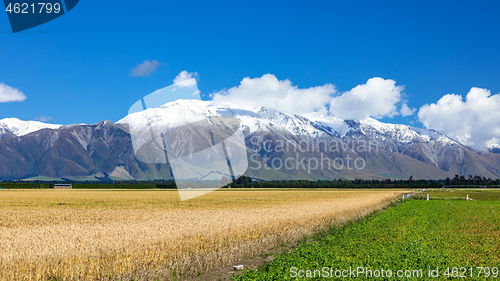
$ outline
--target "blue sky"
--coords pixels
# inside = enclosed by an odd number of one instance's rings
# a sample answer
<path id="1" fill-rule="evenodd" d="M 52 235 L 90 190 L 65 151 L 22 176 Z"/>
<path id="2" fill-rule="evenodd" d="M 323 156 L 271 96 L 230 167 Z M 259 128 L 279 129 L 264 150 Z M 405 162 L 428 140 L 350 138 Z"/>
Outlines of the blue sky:
<path id="1" fill-rule="evenodd" d="M 241 1 L 105 1 L 81 0 L 77 6 L 67 14 L 49 23 L 15 34 L 11 32 L 6 12 L 0 10 L 0 82 L 22 91 L 28 98 L 22 102 L 0 103 L 0 118 L 15 117 L 25 120 L 33 120 L 42 116 L 51 118 L 50 122 L 59 124 L 92 123 L 104 120 L 117 121 L 126 115 L 130 106 L 143 96 L 171 84 L 173 79 L 183 70 L 199 73 L 198 87 L 206 99 L 210 93 L 237 86 L 244 77 L 257 78 L 269 72 L 281 80 L 288 79 L 302 89 L 332 83 L 340 91 L 348 91 L 374 77 L 396 80 L 397 85 L 404 85 L 409 107 L 418 109 L 425 104 L 435 103 L 445 95 L 454 93 L 464 96 L 474 87 L 486 88 L 495 94 L 500 92 L 500 26 L 498 19 L 500 4 L 496 1 Z M 156 60 L 159 64 L 157 69 L 148 76 L 137 77 L 131 76 L 131 70 L 145 60 Z M 382 121 L 411 124 L 422 126 L 415 114 L 408 117 L 383 118 Z"/>

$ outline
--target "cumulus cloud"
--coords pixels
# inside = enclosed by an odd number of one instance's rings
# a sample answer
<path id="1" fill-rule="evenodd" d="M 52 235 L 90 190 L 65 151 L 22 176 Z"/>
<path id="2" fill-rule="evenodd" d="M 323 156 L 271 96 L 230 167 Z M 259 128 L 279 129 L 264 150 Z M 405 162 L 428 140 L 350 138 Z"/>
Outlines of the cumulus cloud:
<path id="1" fill-rule="evenodd" d="M 225 103 L 242 107 L 257 107 L 261 106 L 274 108 L 288 114 L 294 114 L 329 113 L 340 118 L 359 120 L 371 117 L 379 118 L 400 115 L 408 116 L 414 113 L 415 109 L 410 109 L 403 101 L 403 86 L 396 86 L 394 81 L 389 79 L 375 78 L 369 79 L 366 84 L 359 85 L 346 93 L 339 93 L 332 84 L 302 89 L 294 86 L 290 80 L 278 80 L 273 74 L 266 74 L 259 78 L 245 78 L 241 81 L 239 86 L 213 94 L 213 100 L 218 103 Z"/>
<path id="2" fill-rule="evenodd" d="M 394 80 L 376 77 L 368 80 L 366 84 L 359 85 L 347 92 L 332 99 L 330 103 L 330 111 L 335 115 L 344 119 L 349 119 L 358 120 L 365 119 L 369 117 L 379 118 L 386 117 L 393 117 L 402 113 L 398 108 L 401 103 L 402 99 L 403 86 L 396 86 Z M 402 108 L 405 114 L 411 115 L 409 108 Z"/>
<path id="3" fill-rule="evenodd" d="M 473 147 L 477 149 L 485 149 L 489 146 L 495 144 L 499 144 L 500 136 L 500 94 L 492 95 L 488 89 L 472 88 L 466 96 L 465 102 L 461 95 L 452 94 L 448 94 L 442 97 L 437 103 L 427 104 L 421 107 L 418 113 L 418 117 L 425 127 L 440 131 L 462 143 Z"/>
<path id="4" fill-rule="evenodd" d="M 148 60 L 144 60 L 143 62 L 139 64 L 130 71 L 130 75 L 133 76 L 137 77 L 148 76 L 157 69 L 159 65 L 160 65 L 158 61 L 154 60 L 150 61 Z"/>
<path id="5" fill-rule="evenodd" d="M 242 107 L 258 107 L 262 106 L 276 109 L 287 114 L 303 114 L 321 110 L 326 110 L 326 105 L 331 99 L 331 97 L 336 91 L 335 87 L 331 84 L 303 89 L 294 86 L 290 80 L 278 80 L 273 74 L 266 74 L 259 78 L 245 78 L 241 81 L 239 86 L 213 94 L 213 100 L 218 103 L 225 103 Z"/>
<path id="6" fill-rule="evenodd" d="M 15 88 L 9 86 L 3 83 L 0 83 L 0 103 L 13 102 L 20 102 L 26 100 L 26 96 L 22 92 Z"/>
<path id="7" fill-rule="evenodd" d="M 401 107 L 400 114 L 404 117 L 410 116 L 414 114 L 415 113 L 417 109 L 415 108 L 411 108 L 406 104 L 408 103 L 403 103 Z"/>
<path id="8" fill-rule="evenodd" d="M 196 79 L 196 78 L 198 75 L 196 72 L 192 73 L 188 72 L 184 70 L 185 71 L 182 71 L 177 75 L 173 81 L 175 85 L 182 87 L 191 87 L 197 84 Z"/>
<path id="9" fill-rule="evenodd" d="M 47 122 L 53 119 L 52 117 L 47 117 L 43 115 L 34 119 L 36 121 Z"/>

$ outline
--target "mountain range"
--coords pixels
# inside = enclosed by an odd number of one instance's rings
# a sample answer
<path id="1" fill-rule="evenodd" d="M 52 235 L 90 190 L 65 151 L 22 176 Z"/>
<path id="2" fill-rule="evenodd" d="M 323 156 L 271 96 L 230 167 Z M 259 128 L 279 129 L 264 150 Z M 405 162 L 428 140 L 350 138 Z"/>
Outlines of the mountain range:
<path id="1" fill-rule="evenodd" d="M 252 178 L 270 180 L 295 179 L 358 179 L 403 179 L 412 177 L 416 179 L 442 179 L 456 175 L 500 178 L 500 151 L 495 147 L 487 151 L 479 151 L 464 145 L 436 131 L 405 125 L 384 123 L 371 118 L 359 121 L 339 119 L 333 116 L 317 114 L 305 115 L 290 115 L 271 108 L 237 108 L 208 101 L 190 100 L 178 100 L 158 107 L 131 114 L 117 122 L 103 121 L 90 125 L 57 125 L 34 121 L 26 121 L 10 118 L 0 120 L 0 180 L 28 179 L 33 180 L 148 180 L 173 178 L 169 163 L 144 163 L 136 159 L 132 145 L 130 128 L 136 128 L 148 124 L 152 129 L 166 132 L 191 120 L 198 120 L 212 116 L 225 116 L 238 118 L 245 136 L 249 166 L 245 174 Z M 174 139 L 166 139 L 165 142 L 177 142 L 168 149 L 186 150 L 191 148 L 182 146 L 182 135 Z"/>

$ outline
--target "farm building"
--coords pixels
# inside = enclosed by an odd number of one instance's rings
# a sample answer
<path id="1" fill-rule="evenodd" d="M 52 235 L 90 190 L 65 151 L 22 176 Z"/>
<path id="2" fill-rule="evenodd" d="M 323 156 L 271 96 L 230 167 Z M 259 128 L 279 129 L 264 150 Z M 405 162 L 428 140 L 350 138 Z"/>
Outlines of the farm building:
<path id="1" fill-rule="evenodd" d="M 54 184 L 54 189 L 72 189 L 72 184 Z"/>

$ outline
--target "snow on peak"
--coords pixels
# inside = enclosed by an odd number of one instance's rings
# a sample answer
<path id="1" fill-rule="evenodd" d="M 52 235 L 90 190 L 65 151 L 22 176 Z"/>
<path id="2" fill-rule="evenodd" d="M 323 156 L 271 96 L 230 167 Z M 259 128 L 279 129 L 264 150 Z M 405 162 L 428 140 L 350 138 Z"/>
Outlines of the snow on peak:
<path id="1" fill-rule="evenodd" d="M 428 142 L 438 142 L 447 145 L 455 144 L 456 142 L 440 133 L 436 131 L 428 129 L 420 128 L 413 127 L 408 125 L 384 123 L 372 118 L 368 118 L 360 121 L 362 128 L 365 132 L 365 134 L 372 130 L 381 135 L 384 135 L 398 141 L 403 143 L 407 143 L 411 142 L 415 140 L 420 140 Z"/>
<path id="2" fill-rule="evenodd" d="M 500 144 L 495 143 L 491 142 L 487 144 L 487 147 L 489 151 L 494 152 L 498 152 L 496 153 L 500 152 Z"/>
<path id="3" fill-rule="evenodd" d="M 441 134 L 432 130 L 417 128 L 406 125 L 384 123 L 372 118 L 368 118 L 354 123 L 323 112 L 316 112 L 302 116 L 298 115 L 288 115 L 272 108 L 260 107 L 237 108 L 229 105 L 215 103 L 211 101 L 191 100 L 177 100 L 165 104 L 160 107 L 148 109 L 128 115 L 116 123 L 129 123 L 141 126 L 149 124 L 154 128 L 169 128 L 182 125 L 200 120 L 209 116 L 229 116 L 238 118 L 244 127 L 248 128 L 250 133 L 265 130 L 283 130 L 295 135 L 315 137 L 328 135 L 336 137 L 343 137 L 350 131 L 358 130 L 362 133 L 381 140 L 390 138 L 402 143 L 409 143 L 416 140 L 418 141 L 437 142 L 448 145 L 456 142 Z"/>
<path id="4" fill-rule="evenodd" d="M 4 132 L 7 131 L 12 133 L 17 136 L 21 136 L 43 129 L 47 128 L 52 129 L 57 129 L 61 127 L 61 125 L 54 124 L 50 124 L 37 121 L 25 121 L 15 118 L 6 118 L 0 120 L 0 129 L 3 129 Z"/>
<path id="5" fill-rule="evenodd" d="M 237 108 L 222 104 L 217 104 L 210 101 L 190 100 L 177 100 L 165 104 L 160 107 L 148 109 L 128 115 L 116 123 L 126 123 L 138 125 L 143 124 L 149 124 L 154 128 L 168 128 L 182 125 L 200 120 L 209 116 L 229 116 L 238 118 L 243 126 L 248 128 L 250 132 L 265 130 L 269 130 L 275 128 L 283 129 L 293 134 L 300 135 L 317 135 L 323 133 L 316 129 L 309 120 L 299 116 L 290 116 L 273 109 L 262 107 L 249 109 Z"/>

